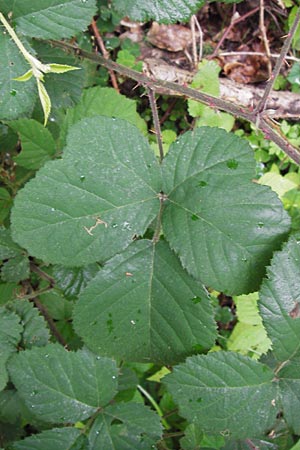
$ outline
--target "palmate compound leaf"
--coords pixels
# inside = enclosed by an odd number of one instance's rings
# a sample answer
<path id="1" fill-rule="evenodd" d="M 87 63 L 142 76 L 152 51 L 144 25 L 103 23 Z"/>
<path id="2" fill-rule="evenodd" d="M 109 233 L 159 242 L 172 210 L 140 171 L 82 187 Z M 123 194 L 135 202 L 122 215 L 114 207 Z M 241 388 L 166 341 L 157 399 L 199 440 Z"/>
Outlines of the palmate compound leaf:
<path id="1" fill-rule="evenodd" d="M 277 249 L 289 230 L 290 220 L 277 196 L 268 188 L 251 182 L 255 171 L 255 164 L 249 144 L 239 138 L 220 129 L 203 127 L 187 133 L 172 145 L 162 167 L 164 184 L 163 191 L 168 197 L 162 220 L 165 237 L 178 255 L 184 267 L 194 276 L 205 284 L 232 295 L 257 290 L 273 251 Z"/>
<path id="2" fill-rule="evenodd" d="M 166 242 L 162 241 L 156 244 L 150 241 L 143 240 L 132 243 L 123 253 L 112 258 L 85 289 L 75 307 L 74 318 L 75 331 L 83 338 L 86 345 L 96 353 L 126 360 L 171 364 L 182 360 L 193 352 L 210 348 L 214 342 L 216 335 L 213 313 L 207 293 L 199 282 L 190 277 L 181 266 L 179 261 Z"/>
<path id="3" fill-rule="evenodd" d="M 209 433 L 218 434 L 229 437 L 242 439 L 258 436 L 274 424 L 278 410 L 276 406 L 277 396 L 277 385 L 272 381 L 274 374 L 268 367 L 249 358 L 235 353 L 225 352 L 218 352 L 205 355 L 196 355 L 188 358 L 186 362 L 174 367 L 173 373 L 164 377 L 164 382 L 179 407 L 179 413 L 191 423 L 198 424 L 201 429 Z"/>
<path id="4" fill-rule="evenodd" d="M 158 194 L 161 188 L 161 174 L 157 161 L 146 140 L 135 127 L 125 121 L 99 116 L 81 120 L 71 128 L 62 160 L 49 161 L 17 196 L 12 217 L 12 225 L 16 242 L 29 250 L 30 254 L 49 262 L 72 266 L 82 266 L 92 262 L 106 260 L 129 245 L 135 236 L 142 235 L 158 213 L 160 204 Z"/>
<path id="5" fill-rule="evenodd" d="M 169 23 L 179 21 L 188 21 L 191 15 L 197 11 L 205 2 L 202 0 L 156 0 L 149 2 L 143 2 L 136 0 L 113 0 L 113 5 L 118 11 L 134 20 L 141 21 L 145 21 L 153 19 L 159 22 L 165 22 Z"/>
<path id="6" fill-rule="evenodd" d="M 90 448 L 94 450 L 114 450 L 118 449 L 139 450 L 149 450 L 155 447 L 155 443 L 161 438 L 162 428 L 159 417 L 155 412 L 142 404 L 134 403 L 121 403 L 108 406 L 96 419 L 90 431 L 89 438 Z"/>
<path id="7" fill-rule="evenodd" d="M 0 0 L 0 9 L 3 13 L 9 14 L 17 24 L 17 32 L 33 37 L 45 39 L 57 39 L 70 37 L 87 28 L 93 16 L 97 10 L 95 0 L 15 0 L 12 2 L 7 2 L 7 0 Z"/>
<path id="8" fill-rule="evenodd" d="M 118 370 L 114 361 L 107 358 L 97 356 L 84 349 L 74 352 L 69 352 L 57 344 L 50 344 L 44 347 L 36 347 L 30 350 L 26 350 L 12 356 L 9 362 L 9 372 L 12 380 L 18 391 L 20 396 L 33 414 L 44 421 L 52 423 L 71 423 L 88 418 L 100 407 L 104 406 L 116 395 Z"/>
<path id="9" fill-rule="evenodd" d="M 273 354 L 278 361 L 283 362 L 295 357 L 300 357 L 300 235 L 296 236 L 291 236 L 288 242 L 284 247 L 282 251 L 275 254 L 272 260 L 271 266 L 267 270 L 267 276 L 263 282 L 259 295 L 259 307 L 265 328 L 272 343 Z"/>

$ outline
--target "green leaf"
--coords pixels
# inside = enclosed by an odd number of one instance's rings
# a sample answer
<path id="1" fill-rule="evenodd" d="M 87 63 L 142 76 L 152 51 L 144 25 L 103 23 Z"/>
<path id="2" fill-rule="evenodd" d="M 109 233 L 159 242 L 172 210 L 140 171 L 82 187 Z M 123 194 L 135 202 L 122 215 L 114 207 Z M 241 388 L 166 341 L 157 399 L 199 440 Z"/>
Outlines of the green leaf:
<path id="1" fill-rule="evenodd" d="M 0 310 L 0 390 L 4 389 L 8 380 L 8 377 L 6 369 L 6 363 L 9 357 L 15 352 L 21 337 L 22 327 L 19 322 L 21 322 L 19 318 L 15 313 L 7 311 L 5 308 L 1 307 Z"/>
<path id="2" fill-rule="evenodd" d="M 45 346 L 48 342 L 50 337 L 46 322 L 37 309 L 34 305 L 27 300 L 17 300 L 7 305 L 7 309 L 16 313 L 20 317 L 20 321 L 23 326 L 22 338 L 21 345 L 25 348 L 31 348 L 34 346 Z"/>
<path id="3" fill-rule="evenodd" d="M 20 417 L 21 413 L 20 403 L 20 399 L 17 393 L 13 388 L 9 390 L 5 390 L 0 393 L 0 422 L 10 423 L 11 424 L 15 424 Z"/>
<path id="4" fill-rule="evenodd" d="M 275 420 L 277 412 L 275 405 L 277 394 L 277 386 L 272 382 L 274 374 L 268 367 L 246 357 L 238 354 L 227 352 L 216 352 L 205 356 L 201 355 L 192 356 L 183 364 L 174 367 L 173 373 L 164 377 L 164 382 L 178 404 L 180 413 L 185 418 L 191 423 L 198 424 L 202 430 L 215 434 L 219 433 L 224 436 L 235 437 L 240 439 L 258 436 L 272 426 Z"/>
<path id="5" fill-rule="evenodd" d="M 30 254 L 38 257 L 45 261 L 72 266 L 81 266 L 93 262 L 106 260 L 129 245 L 135 236 L 142 235 L 159 211 L 159 201 L 158 196 L 161 186 L 161 180 L 159 166 L 145 139 L 135 127 L 124 121 L 102 117 L 95 117 L 76 123 L 70 132 L 67 146 L 62 160 L 48 162 L 16 197 L 12 220 L 15 240 L 29 250 Z"/>
<path id="6" fill-rule="evenodd" d="M 27 63 L 20 53 L 18 48 L 12 41 L 7 33 L 3 31 L 3 27 L 0 26 L 0 59 L 1 63 L 0 68 L 0 120 L 11 120 L 31 114 L 37 97 L 36 82 L 32 79 L 25 83 L 21 83 L 13 79 L 27 72 L 29 67 Z M 0 3 L 0 12 L 1 10 L 1 1 Z"/>
<path id="7" fill-rule="evenodd" d="M 204 0 L 181 0 L 177 1 L 171 0 L 157 0 L 149 2 L 141 2 L 138 0 L 113 0 L 113 5 L 116 10 L 136 21 L 147 21 L 152 19 L 158 22 L 172 23 L 179 21 L 188 21 L 191 15 L 197 11 L 204 4 Z"/>
<path id="8" fill-rule="evenodd" d="M 0 281 L 0 305 L 4 305 L 5 304 L 11 300 L 15 299 L 19 292 L 21 287 L 16 283 L 1 283 Z"/>
<path id="9" fill-rule="evenodd" d="M 276 253 L 270 266 L 267 271 L 267 277 L 263 282 L 260 292 L 260 301 L 259 306 L 264 325 L 271 340 L 273 352 L 276 358 L 280 361 L 284 361 L 296 356 L 300 356 L 300 267 L 299 263 L 300 259 L 300 240 L 299 236 L 292 236 L 281 252 Z"/>
<path id="10" fill-rule="evenodd" d="M 12 239 L 10 230 L 3 227 L 0 227 L 0 260 L 8 259 L 13 257 L 18 256 L 21 254 L 22 250 Z"/>
<path id="11" fill-rule="evenodd" d="M 218 97 L 220 93 L 219 78 L 220 67 L 215 61 L 211 61 L 203 60 L 198 66 L 198 71 L 192 81 L 191 86 L 193 88 L 212 95 Z M 197 117 L 201 116 L 208 107 L 201 103 L 188 99 L 188 108 L 189 114 L 193 117 Z"/>
<path id="12" fill-rule="evenodd" d="M 279 372 L 280 381 L 279 382 L 280 390 L 281 402 L 283 406 L 283 410 L 284 418 L 290 427 L 294 430 L 295 434 L 300 435 L 300 375 L 300 358 L 295 358 L 291 361 L 287 362 Z"/>
<path id="13" fill-rule="evenodd" d="M 0 225 L 3 224 L 4 221 L 9 214 L 10 213 L 10 209 L 12 205 L 13 202 L 12 197 L 11 197 L 9 192 L 4 188 L 0 187 Z M 1 236 L 0 238 L 1 240 Z"/>
<path id="14" fill-rule="evenodd" d="M 20 154 L 13 158 L 17 164 L 28 169 L 37 170 L 47 161 L 51 159 L 55 155 L 56 149 L 55 142 L 50 132 L 46 129 L 38 122 L 32 119 L 21 119 L 19 120 L 10 122 L 9 125 L 12 129 L 18 133 L 21 142 L 22 150 Z"/>
<path id="15" fill-rule="evenodd" d="M 121 450 L 125 449 L 132 450 L 148 450 L 154 447 L 155 443 L 161 438 L 162 428 L 158 415 L 147 407 L 143 405 L 135 403 L 118 403 L 120 404 L 111 405 L 105 408 L 104 412 L 97 417 L 91 429 L 89 436 L 90 447 L 94 450 L 112 450 L 116 449 Z"/>
<path id="16" fill-rule="evenodd" d="M 164 193 L 169 197 L 162 218 L 165 237 L 179 256 L 184 267 L 194 276 L 211 287 L 229 294 L 239 294 L 257 290 L 273 251 L 278 248 L 289 229 L 290 219 L 275 194 L 269 189 L 251 182 L 254 175 L 255 163 L 252 156 L 252 152 L 247 142 L 220 129 L 204 127 L 185 134 L 171 146 L 163 164 Z"/>
<path id="17" fill-rule="evenodd" d="M 92 87 L 84 91 L 80 102 L 73 108 L 68 110 L 65 121 L 63 124 L 61 138 L 63 142 L 64 142 L 67 131 L 73 125 L 82 119 L 88 117 L 93 117 L 98 115 L 123 119 L 134 125 L 138 128 L 146 135 L 147 131 L 145 122 L 136 111 L 136 102 L 119 94 L 113 88 Z"/>
<path id="18" fill-rule="evenodd" d="M 99 357 L 83 349 L 76 352 L 69 352 L 57 344 L 50 344 L 44 347 L 36 347 L 30 350 L 26 350 L 13 356 L 9 362 L 9 373 L 20 395 L 24 400 L 27 407 L 37 416 L 48 422 L 74 422 L 88 418 L 101 406 L 102 407 L 110 401 L 116 393 L 118 373 L 115 362 L 107 358 Z"/>
<path id="19" fill-rule="evenodd" d="M 235 326 L 227 342 L 227 349 L 233 351 L 234 351 L 257 358 L 268 351 L 271 347 L 271 342 L 267 336 L 266 330 L 264 328 L 261 317 L 259 314 L 257 303 L 258 299 L 258 293 L 251 294 L 245 295 L 233 298 L 236 306 L 236 315 L 238 319 L 238 322 Z"/>
<path id="20" fill-rule="evenodd" d="M 19 255 L 10 259 L 4 263 L 1 269 L 1 277 L 2 281 L 7 282 L 18 282 L 27 279 L 29 276 L 30 270 L 28 257 L 23 255 Z"/>
<path id="21" fill-rule="evenodd" d="M 50 430 L 46 430 L 41 433 L 30 436 L 21 441 L 16 442 L 11 446 L 12 450 L 62 450 L 71 449 L 72 447 L 81 436 L 81 431 L 75 428 L 67 427 L 69 428 L 55 428 Z"/>
<path id="22" fill-rule="evenodd" d="M 90 283 L 81 296 L 75 307 L 74 316 L 74 325 L 77 332 L 83 339 L 87 346 L 97 353 L 121 359 L 145 362 L 151 361 L 163 364 L 171 364 L 182 360 L 188 355 L 198 350 L 208 349 L 214 342 L 216 335 L 213 313 L 207 293 L 200 283 L 193 280 L 182 268 L 177 258 L 171 251 L 167 243 L 162 241 L 157 244 L 145 240 L 134 243 L 121 254 L 114 257 Z"/>
<path id="23" fill-rule="evenodd" d="M 85 30 L 90 23 L 91 19 L 95 15 L 97 10 L 94 0 L 83 1 L 79 0 L 52 0 L 50 3 L 49 0 L 15 0 L 12 5 L 8 9 L 6 0 L 0 0 L 0 10 L 6 13 L 10 12 L 14 20 L 17 24 L 17 32 L 32 37 L 47 39 L 57 39 L 70 37 L 77 34 L 81 30 Z"/>

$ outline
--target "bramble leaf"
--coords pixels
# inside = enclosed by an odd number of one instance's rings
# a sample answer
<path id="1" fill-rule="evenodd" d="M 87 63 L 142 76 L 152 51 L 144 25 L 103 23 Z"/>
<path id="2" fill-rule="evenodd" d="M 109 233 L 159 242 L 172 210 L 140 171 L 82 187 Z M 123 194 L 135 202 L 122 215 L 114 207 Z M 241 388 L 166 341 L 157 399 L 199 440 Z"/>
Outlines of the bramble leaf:
<path id="1" fill-rule="evenodd" d="M 81 30 L 85 30 L 89 24 L 92 18 L 97 13 L 96 5 L 94 0 L 83 1 L 79 0 L 53 0 L 50 2 L 47 0 L 15 0 L 11 6 L 6 0 L 0 0 L 0 9 L 3 13 L 10 14 L 17 25 L 17 32 L 32 37 L 47 39 L 57 39 L 70 37 L 77 34 Z"/>
<path id="2" fill-rule="evenodd" d="M 281 361 L 300 356 L 300 249 L 300 241 L 299 236 L 292 236 L 284 247 L 282 251 L 275 254 L 270 267 L 267 270 L 267 276 L 262 284 L 259 296 L 260 298 L 259 306 L 264 325 L 267 331 L 269 337 L 272 342 L 272 348 L 275 358 Z"/>
<path id="3" fill-rule="evenodd" d="M 277 249 L 289 230 L 290 220 L 277 196 L 268 188 L 252 183 L 255 167 L 249 144 L 245 141 L 220 129 L 204 127 L 185 134 L 171 146 L 162 166 L 164 185 L 163 191 L 168 198 L 162 220 L 165 237 L 178 255 L 183 265 L 191 274 L 204 283 L 228 294 L 239 294 L 257 290 L 273 251 Z"/>
<path id="4" fill-rule="evenodd" d="M 116 394 L 118 372 L 114 361 L 97 356 L 84 349 L 77 352 L 69 352 L 57 344 L 50 344 L 44 347 L 36 347 L 30 350 L 26 350 L 15 355 L 9 360 L 9 371 L 11 378 L 23 400 L 32 413 L 50 423 L 74 423 L 79 420 L 84 420 L 96 412 L 98 407 L 106 405 Z"/>
<path id="5" fill-rule="evenodd" d="M 21 338 L 21 333 L 23 328 L 20 323 L 20 319 L 16 313 L 8 311 L 2 307 L 0 309 L 0 390 L 4 389 L 8 380 L 8 376 L 6 368 L 6 363 L 9 357 L 17 350 L 17 346 Z"/>
<path id="6" fill-rule="evenodd" d="M 207 355 L 198 355 L 188 358 L 185 363 L 174 367 L 173 373 L 165 377 L 164 381 L 179 407 L 180 414 L 191 423 L 199 424 L 200 429 L 215 434 L 220 433 L 224 436 L 230 437 L 243 438 L 258 436 L 273 424 L 277 413 L 276 401 L 277 397 L 277 385 L 272 382 L 274 374 L 268 367 L 246 357 L 238 354 L 227 352 L 218 352 Z"/>
<path id="7" fill-rule="evenodd" d="M 3 31 L 3 27 L 0 26 L 0 58 L 1 62 L 0 69 L 0 120 L 11 120 L 28 115 L 32 112 L 37 96 L 36 87 L 34 78 L 25 83 L 20 83 L 14 79 L 28 71 L 28 65 L 24 58 L 20 54 L 19 50 L 7 33 Z"/>
<path id="8" fill-rule="evenodd" d="M 77 122 L 70 132 L 67 146 L 62 160 L 48 162 L 17 196 L 12 217 L 15 240 L 28 249 L 30 253 L 46 261 L 71 266 L 82 266 L 90 262 L 106 260 L 129 245 L 134 237 L 143 234 L 148 226 L 158 213 L 160 203 L 158 197 L 161 185 L 161 180 L 159 167 L 146 141 L 135 127 L 124 121 L 102 117 L 95 117 Z"/>
<path id="9" fill-rule="evenodd" d="M 104 450 L 124 449 L 147 450 L 154 447 L 154 444 L 161 438 L 162 428 L 158 415 L 147 407 L 141 404 L 135 403 L 121 403 L 108 406 L 96 419 L 91 429 L 89 436 L 90 447 L 94 450 Z"/>
<path id="10" fill-rule="evenodd" d="M 15 442 L 12 446 L 12 450 L 28 450 L 30 447 L 30 450 L 61 450 L 72 449 L 75 444 L 81 439 L 81 431 L 75 428 L 68 427 L 66 428 L 56 428 L 49 430 L 42 431 L 41 433 L 33 435 L 24 439 L 24 440 Z M 78 450 L 82 448 L 83 447 L 79 447 Z"/>
<path id="11" fill-rule="evenodd" d="M 20 138 L 22 149 L 21 153 L 14 158 L 14 161 L 19 165 L 26 168 L 35 170 L 41 167 L 44 163 L 52 158 L 56 151 L 55 142 L 50 132 L 38 122 L 32 119 L 19 119 L 19 120 L 10 122 L 9 125 L 12 129 L 18 133 Z"/>
<path id="12" fill-rule="evenodd" d="M 80 297 L 74 311 L 74 324 L 77 332 L 83 339 L 87 346 L 97 353 L 120 359 L 145 362 L 151 361 L 163 364 L 171 364 L 180 361 L 193 352 L 210 348 L 216 337 L 214 318 L 208 295 L 202 285 L 191 278 L 184 270 L 166 242 L 154 244 L 150 241 L 144 240 L 133 243 L 121 254 L 114 257 L 107 264 L 89 284 Z"/>
<path id="13" fill-rule="evenodd" d="M 163 22 L 170 23 L 178 21 L 188 21 L 191 15 L 197 11 L 200 7 L 204 5 L 204 0 L 181 0 L 177 1 L 171 0 L 157 0 L 149 2 L 140 2 L 137 0 L 113 0 L 113 5 L 118 11 L 136 21 L 145 21 L 153 19 L 159 22 Z"/>

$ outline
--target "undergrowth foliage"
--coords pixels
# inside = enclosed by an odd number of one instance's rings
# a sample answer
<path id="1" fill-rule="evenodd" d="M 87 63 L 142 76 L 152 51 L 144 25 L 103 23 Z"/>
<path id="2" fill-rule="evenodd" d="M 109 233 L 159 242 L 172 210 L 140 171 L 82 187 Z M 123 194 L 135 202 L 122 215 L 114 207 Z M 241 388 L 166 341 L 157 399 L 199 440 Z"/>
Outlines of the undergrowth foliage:
<path id="1" fill-rule="evenodd" d="M 0 94 L 1 142 L 8 153 L 20 139 L 22 151 L 14 157 L 18 171 L 4 174 L 6 184 L 1 193 L 2 203 L 11 214 L 1 215 L 0 244 L 1 271 L 0 346 L 0 440 L 1 447 L 14 450 L 131 449 L 172 448 L 170 428 L 181 429 L 181 449 L 220 448 L 278 448 L 275 444 L 265 442 L 278 425 L 300 436 L 300 331 L 299 316 L 300 294 L 300 234 L 290 234 L 290 219 L 278 197 L 270 188 L 253 182 L 255 166 L 252 150 L 246 141 L 219 128 L 201 127 L 183 134 L 170 147 L 167 155 L 160 162 L 148 142 L 145 123 L 136 111 L 136 104 L 111 88 L 89 87 L 82 91 L 94 67 L 32 38 L 59 39 L 81 34 L 97 12 L 97 4 L 92 0 L 28 2 L 0 0 L 0 10 L 14 26 L 26 49 L 46 64 L 61 63 L 64 67 L 81 66 L 82 70 L 60 74 L 45 74 L 45 84 L 52 108 L 47 129 L 43 127 L 43 112 L 37 100 L 38 92 L 32 79 L 22 82 L 15 80 L 28 70 L 28 64 L 3 27 L 0 34 L 1 76 Z M 259 311 L 272 346 L 268 354 L 256 359 L 214 346 L 218 337 L 213 296 L 215 290 L 231 297 L 259 291 Z M 203 4 L 199 1 L 174 2 L 163 0 L 142 8 L 133 0 L 115 2 L 115 8 L 137 20 L 185 20 Z M 161 405 L 138 383 L 151 376 L 160 389 Z M 176 410 L 177 420 L 162 418 L 163 403 Z M 141 391 L 153 407 L 145 406 Z"/>

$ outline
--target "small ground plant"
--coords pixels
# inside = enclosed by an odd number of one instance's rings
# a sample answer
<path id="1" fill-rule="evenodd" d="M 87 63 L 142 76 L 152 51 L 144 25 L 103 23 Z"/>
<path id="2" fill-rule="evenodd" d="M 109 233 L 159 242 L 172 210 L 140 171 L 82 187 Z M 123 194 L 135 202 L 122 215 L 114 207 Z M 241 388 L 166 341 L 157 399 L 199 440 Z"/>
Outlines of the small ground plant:
<path id="1" fill-rule="evenodd" d="M 0 41 L 1 75 L 0 86 L 1 204 L 0 253 L 1 265 L 0 304 L 0 447 L 9 450 L 81 450 L 216 449 L 297 449 L 300 426 L 300 285 L 299 178 L 298 125 L 281 124 L 294 141 L 288 142 L 266 117 L 266 101 L 273 82 L 271 77 L 259 106 L 253 112 L 220 99 L 215 95 L 142 74 L 136 46 L 123 43 L 116 63 L 93 52 L 85 30 L 98 17 L 106 32 L 125 15 L 137 21 L 155 20 L 167 23 L 188 20 L 205 2 L 193 0 L 177 2 L 162 0 L 145 4 L 132 0 L 108 2 L 89 0 L 0 1 Z M 115 72 L 139 82 L 150 99 L 150 109 L 142 114 L 152 116 L 158 144 L 153 143 L 135 102 L 108 86 L 103 67 Z M 174 121 L 161 134 L 154 94 L 160 87 L 173 90 L 189 98 L 188 108 L 195 124 L 179 117 L 182 105 L 173 111 Z M 226 121 L 226 128 L 233 128 L 232 114 L 255 124 L 262 134 L 204 126 L 202 121 Z M 293 38 L 298 34 L 299 8 L 294 13 L 291 30 L 274 71 L 275 78 Z M 234 323 L 233 308 L 220 308 L 220 299 L 236 305 L 239 324 L 231 335 L 220 324 Z M 106 45 L 117 49 L 119 41 L 106 37 Z M 250 143 L 237 134 L 250 134 Z M 180 135 L 176 136 L 175 122 L 179 123 Z M 263 182 L 257 182 L 260 176 L 269 178 Z M 202 101 L 199 115 L 196 102 Z M 190 129 L 182 134 L 186 122 Z"/>

